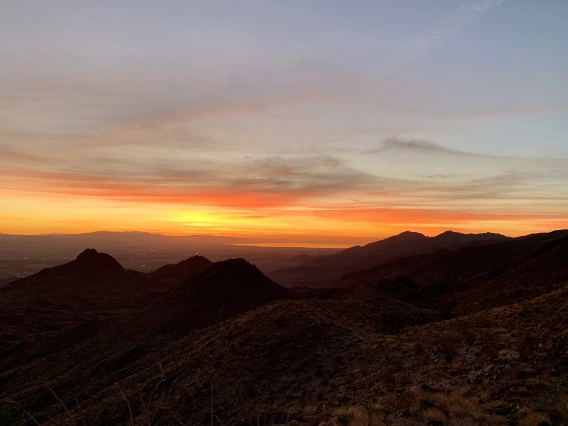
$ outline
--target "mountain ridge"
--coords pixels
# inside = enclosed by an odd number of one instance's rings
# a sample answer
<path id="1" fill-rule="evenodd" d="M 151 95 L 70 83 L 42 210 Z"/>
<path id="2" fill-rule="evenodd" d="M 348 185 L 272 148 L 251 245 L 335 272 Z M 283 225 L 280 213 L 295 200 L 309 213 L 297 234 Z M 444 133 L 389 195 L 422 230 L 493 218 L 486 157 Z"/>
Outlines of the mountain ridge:
<path id="1" fill-rule="evenodd" d="M 434 237 L 429 237 L 417 232 L 406 231 L 402 233 L 362 246 L 351 247 L 333 254 L 312 259 L 297 267 L 288 268 L 272 271 L 270 276 L 277 281 L 285 285 L 299 285 L 309 287 L 322 287 L 335 285 L 334 278 L 352 271 L 368 268 L 382 263 L 417 254 L 430 252 L 440 249 L 448 249 L 452 250 L 469 245 L 487 244 L 492 242 L 510 240 L 511 238 L 498 234 L 489 233 L 473 234 L 464 234 L 451 231 L 446 231 Z"/>

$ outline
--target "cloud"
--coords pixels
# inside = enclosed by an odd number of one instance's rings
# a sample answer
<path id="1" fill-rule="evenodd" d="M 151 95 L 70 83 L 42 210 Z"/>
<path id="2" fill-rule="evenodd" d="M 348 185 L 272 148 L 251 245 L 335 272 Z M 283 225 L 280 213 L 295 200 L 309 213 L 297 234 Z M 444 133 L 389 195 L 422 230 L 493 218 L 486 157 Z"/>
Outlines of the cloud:
<path id="1" fill-rule="evenodd" d="M 415 35 L 391 51 L 378 65 L 375 72 L 383 72 L 406 64 L 426 54 L 435 47 L 441 44 L 448 38 L 457 33 L 491 10 L 503 4 L 505 0 L 483 0 L 479 1 L 469 1 L 463 4 L 434 24 L 429 31 L 423 34 Z"/>
<path id="2" fill-rule="evenodd" d="M 251 98 L 245 94 L 238 100 L 226 99 L 220 102 L 211 96 L 201 104 L 169 110 L 156 111 L 147 113 L 143 113 L 120 119 L 120 121 L 133 122 L 147 128 L 156 127 L 161 128 L 174 125 L 178 125 L 204 119 L 246 116 L 258 116 L 263 114 L 269 109 L 293 109 L 306 103 L 327 103 L 330 99 L 332 94 L 326 94 L 322 91 L 318 92 L 306 92 L 301 93 L 265 95 Z"/>
<path id="3" fill-rule="evenodd" d="M 512 169 L 500 174 L 469 177 L 458 175 L 437 175 L 435 179 L 411 178 L 403 179 L 367 173 L 350 166 L 340 159 L 328 156 L 292 157 L 273 156 L 260 158 L 246 158 L 229 162 L 212 161 L 174 162 L 166 164 L 110 159 L 99 159 L 94 162 L 41 169 L 8 169 L 0 181 L 0 191 L 5 194 L 33 195 L 46 194 L 63 197 L 85 197 L 126 202 L 154 204 L 201 205 L 244 209 L 252 212 L 261 209 L 284 209 L 310 206 L 317 210 L 323 208 L 322 200 L 334 200 L 338 202 L 355 199 L 350 208 L 356 210 L 364 206 L 409 206 L 435 207 L 475 202 L 485 206 L 489 200 L 513 200 L 518 199 L 537 200 L 554 199 L 568 202 L 568 197 L 559 196 L 551 187 L 546 175 Z M 402 145 L 404 149 L 440 151 L 440 147 L 411 142 Z"/>
<path id="4" fill-rule="evenodd" d="M 436 224 L 487 221 L 535 220 L 561 220 L 566 215 L 555 213 L 529 213 L 519 214 L 518 212 L 504 211 L 500 212 L 490 211 L 482 211 L 452 210 L 436 208 L 376 208 L 342 209 L 331 206 L 327 209 L 322 210 L 318 213 L 323 217 L 339 219 L 340 220 L 379 223 L 423 223 Z"/>
<path id="5" fill-rule="evenodd" d="M 161 164 L 155 160 L 151 163 L 129 160 L 99 158 L 74 164 L 54 165 L 41 169 L 15 168 L 8 170 L 0 184 L 4 191 L 8 190 L 32 193 L 43 193 L 160 203 L 195 203 L 243 207 L 282 206 L 297 204 L 303 200 L 374 188 L 378 186 L 392 186 L 393 180 L 380 178 L 350 167 L 337 158 L 323 156 L 306 158 L 296 157 L 273 157 L 240 159 L 232 162 L 214 161 L 175 161 Z M 19 182 L 15 185 L 8 182 Z"/>
<path id="6" fill-rule="evenodd" d="M 466 180 L 462 182 L 444 182 L 434 185 L 426 185 L 420 188 L 419 192 L 439 199 L 460 200 L 483 200 L 494 199 L 515 198 L 519 192 L 529 193 L 529 184 L 538 181 L 539 176 L 532 174 L 515 170 L 510 170 L 501 174 L 474 178 Z M 531 194 L 532 197 L 539 196 L 536 194 Z"/>
<path id="7" fill-rule="evenodd" d="M 406 152 L 410 152 L 430 155 L 434 154 L 449 155 L 465 157 L 486 158 L 489 156 L 479 154 L 456 150 L 449 148 L 430 142 L 421 140 L 393 138 L 389 138 L 383 141 L 382 141 L 379 147 L 368 150 L 367 153 L 374 154 L 392 151 Z"/>
<path id="8" fill-rule="evenodd" d="M 505 171 L 515 169 L 524 169 L 532 170 L 537 169 L 544 172 L 548 175 L 554 174 L 558 177 L 564 179 L 568 177 L 565 165 L 567 158 L 556 158 L 532 156 L 532 157 L 492 155 L 477 153 L 454 149 L 428 141 L 417 139 L 408 139 L 391 137 L 384 140 L 373 148 L 354 149 L 353 152 L 362 152 L 366 154 L 413 154 L 424 157 L 433 157 L 443 159 L 447 157 L 453 157 L 452 165 L 460 164 L 467 165 L 476 165 L 483 169 L 490 165 L 500 168 Z M 435 173 L 427 175 L 421 174 L 416 177 L 434 176 L 447 178 L 449 173 Z M 410 161 L 410 156 L 405 157 Z M 450 174 L 455 178 L 456 174 Z M 458 163 L 460 159 L 464 161 Z"/>

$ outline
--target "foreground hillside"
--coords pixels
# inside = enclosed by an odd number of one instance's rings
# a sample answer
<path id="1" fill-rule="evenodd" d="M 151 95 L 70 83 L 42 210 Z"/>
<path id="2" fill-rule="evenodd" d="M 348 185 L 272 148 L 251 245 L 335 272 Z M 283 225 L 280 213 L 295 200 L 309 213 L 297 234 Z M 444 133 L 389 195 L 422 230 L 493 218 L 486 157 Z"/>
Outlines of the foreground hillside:
<path id="1" fill-rule="evenodd" d="M 359 424 L 393 424 L 410 425 L 433 424 L 524 424 L 528 425 L 568 424 L 568 287 L 525 302 L 451 320 L 407 328 L 401 334 L 388 334 L 340 311 L 334 303 L 284 302 L 270 305 L 200 332 L 176 345 L 155 365 L 121 383 L 133 410 L 136 424 L 143 424 L 145 416 L 149 416 L 154 424 L 174 424 L 176 418 L 183 419 L 184 424 L 211 424 L 210 417 L 214 413 L 214 424 L 314 424 L 349 424 L 349 419 L 356 417 L 367 421 Z M 111 423 L 126 424 L 130 422 L 127 407 L 118 389 L 112 388 L 95 395 L 72 415 L 87 417 L 92 424 L 103 424 L 111 418 Z"/>
<path id="2" fill-rule="evenodd" d="M 397 261 L 396 272 L 391 262 L 337 279 L 342 287 L 298 295 L 278 285 L 245 260 L 237 259 L 211 264 L 201 257 L 193 260 L 200 270 L 186 276 L 188 262 L 160 269 L 161 280 L 153 281 L 172 288 L 154 295 L 142 305 L 125 309 L 121 301 L 118 317 L 93 318 L 32 337 L 11 348 L 0 361 L 0 424 L 127 425 L 270 425 L 275 424 L 318 425 L 525 425 L 568 424 L 568 239 L 565 232 L 559 232 L 434 252 Z M 457 280 L 434 280 L 425 284 L 420 277 L 453 276 L 462 263 L 453 264 L 440 259 L 467 258 L 469 269 Z M 59 280 L 41 280 L 39 274 L 30 281 L 36 286 L 60 288 Z M 38 300 L 21 296 L 23 309 L 35 309 Z M 113 265 L 111 276 L 126 272 L 104 255 L 104 265 Z M 101 289 L 105 279 L 81 283 Z M 10 298 L 26 294 L 11 285 Z M 157 280 L 157 272 L 143 275 L 145 280 Z M 69 300 L 74 302 L 78 294 L 68 289 Z M 104 297 L 98 303 L 112 310 Z M 176 274 L 186 277 L 172 285 Z"/>

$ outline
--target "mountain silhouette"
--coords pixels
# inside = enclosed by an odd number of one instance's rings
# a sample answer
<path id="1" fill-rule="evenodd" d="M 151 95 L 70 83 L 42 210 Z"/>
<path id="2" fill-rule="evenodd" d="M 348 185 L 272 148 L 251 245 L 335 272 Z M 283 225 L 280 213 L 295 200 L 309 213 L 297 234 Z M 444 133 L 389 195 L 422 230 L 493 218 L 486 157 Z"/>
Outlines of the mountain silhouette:
<path id="1" fill-rule="evenodd" d="M 124 269 L 121 264 L 108 254 L 104 253 L 99 253 L 97 250 L 89 248 L 80 253 L 74 261 L 60 266 L 48 269 L 52 272 L 69 272 L 73 271 L 78 272 L 90 272 L 94 270 L 118 271 Z"/>
<path id="2" fill-rule="evenodd" d="M 448 231 L 434 237 L 428 237 L 420 233 L 412 232 L 407 232 L 362 246 L 355 246 L 327 256 L 322 256 L 309 260 L 299 267 L 282 269 L 272 272 L 270 277 L 288 286 L 326 287 L 333 286 L 337 277 L 352 271 L 366 269 L 382 263 L 417 254 L 426 253 L 441 249 L 455 250 L 463 246 L 484 244 L 501 241 L 505 241 L 509 238 L 499 234 L 486 233 L 480 234 L 464 234 Z"/>
<path id="3" fill-rule="evenodd" d="M 530 299 L 552 292 L 560 288 L 568 282 L 568 231 L 564 235 L 558 234 L 551 236 L 533 251 L 500 269 L 462 283 L 453 291 L 446 290 L 446 295 L 439 298 L 439 304 L 452 308 L 453 315 L 464 315 Z M 537 235 L 533 240 L 542 240 Z"/>
<path id="4" fill-rule="evenodd" d="M 195 273 L 201 272 L 211 266 L 213 263 L 205 257 L 196 255 L 181 261 L 176 264 L 168 264 L 161 267 L 151 273 L 155 277 L 167 279 L 171 279 L 180 281 Z"/>
<path id="5" fill-rule="evenodd" d="M 508 238 L 498 234 L 464 234 L 448 231 L 434 237 L 428 237 L 420 233 L 407 231 L 395 236 L 363 246 L 355 246 L 326 257 L 310 260 L 303 265 L 308 266 L 329 266 L 345 268 L 357 268 L 375 264 L 410 254 L 422 253 L 442 248 L 453 249 L 474 243 L 485 243 L 495 241 L 504 240 Z"/>
<path id="6" fill-rule="evenodd" d="M 157 330 L 161 333 L 172 334 L 183 334 L 189 330 L 201 328 L 214 323 L 234 316 L 275 300 L 293 298 L 294 294 L 266 277 L 257 267 L 239 258 L 214 263 L 208 268 L 199 273 L 191 275 L 140 313 L 139 319 L 134 320 L 147 324 L 148 330 Z"/>
<path id="7" fill-rule="evenodd" d="M 60 332 L 89 320 L 115 319 L 124 316 L 128 311 L 142 307 L 171 288 L 172 284 L 155 278 L 148 274 L 124 269 L 112 256 L 92 249 L 87 249 L 80 253 L 75 260 L 59 266 L 44 269 L 37 273 L 10 283 L 0 288 L 0 327 L 8 327 L 17 338 L 9 346 L 28 340 L 34 336 Z"/>
<path id="8" fill-rule="evenodd" d="M 32 303 L 37 302 L 47 306 L 51 304 L 68 304 L 73 306 L 97 309 L 107 306 L 127 306 L 135 303 L 136 298 L 154 292 L 163 292 L 171 286 L 160 282 L 149 275 L 141 272 L 126 270 L 111 256 L 105 253 L 100 253 L 93 249 L 86 249 L 78 255 L 76 259 L 68 263 L 58 266 L 44 269 L 33 275 L 14 281 L 0 289 L 0 293 L 8 297 L 17 298 L 19 303 Z"/>
<path id="9" fill-rule="evenodd" d="M 345 286 L 355 283 L 366 282 L 383 279 L 394 279 L 402 275 L 407 276 L 422 287 L 429 287 L 439 284 L 456 284 L 464 282 L 515 262 L 526 260 L 544 243 L 553 238 L 550 234 L 537 234 L 530 236 L 489 243 L 481 245 L 470 245 L 453 250 L 447 249 L 440 249 L 432 252 L 405 257 L 382 263 L 376 266 L 351 272 L 343 276 L 338 285 Z"/>

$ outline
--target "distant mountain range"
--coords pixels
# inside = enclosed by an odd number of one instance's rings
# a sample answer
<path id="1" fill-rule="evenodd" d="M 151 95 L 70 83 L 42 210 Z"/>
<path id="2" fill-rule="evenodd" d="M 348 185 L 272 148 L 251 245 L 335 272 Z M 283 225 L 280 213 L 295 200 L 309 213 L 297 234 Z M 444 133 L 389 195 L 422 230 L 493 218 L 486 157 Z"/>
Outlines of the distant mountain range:
<path id="1" fill-rule="evenodd" d="M 201 245 L 222 244 L 231 244 L 243 241 L 237 238 L 202 235 L 174 236 L 143 232 L 128 231 L 122 232 L 99 231 L 97 232 L 74 234 L 54 234 L 22 235 L 4 234 L 0 233 L 0 244 L 12 247 L 33 247 L 37 248 L 65 246 L 66 247 L 86 246 L 95 247 L 122 247 L 160 245 L 178 245 L 197 244 Z"/>

